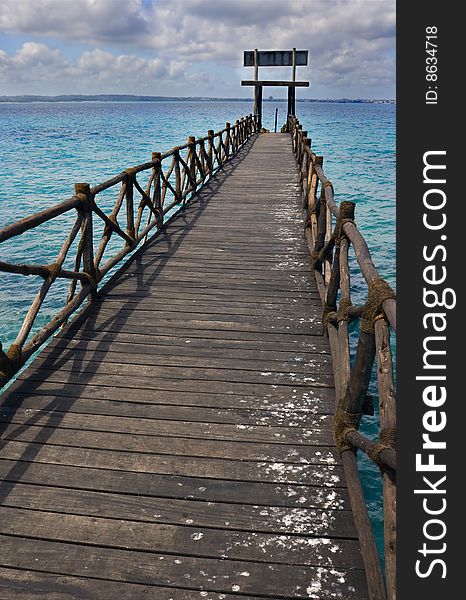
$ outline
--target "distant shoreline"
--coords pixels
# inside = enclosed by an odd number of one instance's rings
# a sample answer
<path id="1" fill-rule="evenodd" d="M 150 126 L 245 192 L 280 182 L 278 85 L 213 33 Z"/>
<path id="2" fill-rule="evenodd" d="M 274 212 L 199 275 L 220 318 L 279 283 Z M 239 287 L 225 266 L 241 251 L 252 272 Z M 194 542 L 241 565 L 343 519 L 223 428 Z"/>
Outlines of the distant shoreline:
<path id="1" fill-rule="evenodd" d="M 68 102 L 162 102 L 166 101 L 175 102 L 188 102 L 193 101 L 210 102 L 214 101 L 219 102 L 251 102 L 250 98 L 179 97 L 151 96 L 123 95 L 101 94 L 99 95 L 60 95 L 52 96 L 30 95 L 0 96 L 0 103 L 33 103 L 41 102 L 45 103 Z M 316 102 L 321 103 L 356 103 L 395 104 L 395 100 L 391 99 L 349 99 L 345 98 L 335 99 L 330 99 L 297 99 L 297 102 L 312 103 Z M 264 102 L 286 102 L 286 99 L 278 98 L 264 98 Z"/>

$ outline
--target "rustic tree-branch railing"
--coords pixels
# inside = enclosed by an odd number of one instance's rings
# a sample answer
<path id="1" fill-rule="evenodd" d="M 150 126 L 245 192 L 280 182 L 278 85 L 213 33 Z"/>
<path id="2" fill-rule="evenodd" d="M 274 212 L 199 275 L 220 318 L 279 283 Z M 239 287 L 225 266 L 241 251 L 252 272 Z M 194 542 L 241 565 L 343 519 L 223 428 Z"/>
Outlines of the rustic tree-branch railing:
<path id="1" fill-rule="evenodd" d="M 339 207 L 335 202 L 333 186 L 323 172 L 323 157 L 316 155 L 311 149 L 311 141 L 295 116 L 288 116 L 287 129 L 291 135 L 302 186 L 305 233 L 311 257 L 311 261 L 323 307 L 323 325 L 329 338 L 333 361 L 336 394 L 335 439 L 341 453 L 353 512 L 363 554 L 371 599 L 394 599 L 396 595 L 395 570 L 396 518 L 395 512 L 396 488 L 395 424 L 396 420 L 393 373 L 389 326 L 396 330 L 396 306 L 395 293 L 381 277 L 373 263 L 366 242 L 354 223 L 354 202 L 342 202 Z M 384 582 L 360 481 L 356 458 L 357 449 L 363 450 L 380 468 L 383 480 L 384 533 L 386 578 Z M 376 443 L 360 433 L 358 429 L 363 414 L 373 414 L 368 388 L 374 362 L 376 357 L 380 423 L 379 439 Z M 349 248 L 352 247 L 361 273 L 368 286 L 368 297 L 364 306 L 352 306 L 351 299 Z M 348 322 L 359 317 L 360 321 L 358 345 L 351 367 Z"/>
<path id="2" fill-rule="evenodd" d="M 67 213 L 76 213 L 76 219 L 54 262 L 46 265 L 18 264 L 0 261 L 0 271 L 28 276 L 40 276 L 44 280 L 25 317 L 14 342 L 6 352 L 0 347 L 0 387 L 12 378 L 41 345 L 51 337 L 98 287 L 103 278 L 134 249 L 146 241 L 148 234 L 153 230 L 160 231 L 171 217 L 185 206 L 196 192 L 205 185 L 222 166 L 233 157 L 249 138 L 258 131 L 257 118 L 249 115 L 217 132 L 210 129 L 207 136 L 199 139 L 189 137 L 188 142 L 163 154 L 154 152 L 151 161 L 128 169 L 116 176 L 92 188 L 88 183 L 75 184 L 75 195 L 65 201 L 23 219 L 0 230 L 0 244 Z M 70 279 L 71 283 L 65 306 L 34 335 L 30 335 L 47 294 L 57 279 Z M 107 190 L 119 187 L 118 197 L 110 214 L 106 214 L 97 202 L 98 195 Z M 119 251 L 103 261 L 110 240 L 114 234 L 122 239 L 123 245 Z M 74 240 L 78 240 L 73 270 L 63 268 L 66 259 Z M 97 218 L 104 223 L 103 233 L 96 248 L 94 231 Z M 144 184 L 139 180 L 146 177 Z"/>

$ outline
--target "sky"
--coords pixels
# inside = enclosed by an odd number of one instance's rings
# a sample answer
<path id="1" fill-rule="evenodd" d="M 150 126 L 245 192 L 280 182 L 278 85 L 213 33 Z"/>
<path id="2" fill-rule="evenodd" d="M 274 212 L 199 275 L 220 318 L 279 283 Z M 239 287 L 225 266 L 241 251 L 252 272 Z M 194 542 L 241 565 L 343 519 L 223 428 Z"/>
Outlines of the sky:
<path id="1" fill-rule="evenodd" d="M 297 48 L 309 50 L 309 66 L 297 68 L 297 79 L 310 80 L 311 86 L 298 90 L 298 97 L 319 98 L 395 98 L 395 0 L 0 0 L 0 95 L 43 94 L 130 94 L 175 96 L 252 97 L 252 88 L 241 87 L 240 80 L 253 78 L 252 68 L 242 67 L 243 50 L 272 50 Z M 266 79 L 289 79 L 290 68 L 283 67 L 279 69 L 259 68 L 259 77 Z M 285 91 L 270 87 L 266 95 L 282 96 Z"/>

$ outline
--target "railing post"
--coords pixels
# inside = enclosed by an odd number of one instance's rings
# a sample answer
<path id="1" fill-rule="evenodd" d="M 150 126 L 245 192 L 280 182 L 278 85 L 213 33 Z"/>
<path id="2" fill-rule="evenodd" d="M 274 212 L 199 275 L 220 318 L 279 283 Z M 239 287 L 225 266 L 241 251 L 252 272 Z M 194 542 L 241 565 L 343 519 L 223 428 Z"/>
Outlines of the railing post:
<path id="1" fill-rule="evenodd" d="M 308 154 L 308 158 L 306 170 L 307 194 L 303 200 L 303 208 L 305 211 L 305 219 L 307 220 L 309 217 L 309 203 L 311 187 L 313 176 L 313 165 L 312 154 Z M 311 148 L 311 141 L 309 138 L 308 143 L 309 150 Z"/>
<path id="2" fill-rule="evenodd" d="M 301 131 L 300 150 L 298 164 L 301 171 L 302 173 L 303 158 L 304 160 L 305 153 L 304 146 L 305 148 L 308 131 Z"/>
<path id="3" fill-rule="evenodd" d="M 315 243 L 317 236 L 317 225 L 316 202 L 316 194 L 318 182 L 317 174 L 314 169 L 314 165 L 323 165 L 323 156 L 315 156 L 313 164 L 313 169 L 310 187 L 309 196 L 308 207 L 312 239 Z"/>
<path id="4" fill-rule="evenodd" d="M 329 206 L 326 203 L 326 229 L 325 242 L 328 243 L 332 236 L 332 213 Z M 326 257 L 324 264 L 324 276 L 326 285 L 328 285 L 330 279 L 331 273 L 331 255 Z M 323 193 L 325 196 L 325 187 Z"/>
<path id="5" fill-rule="evenodd" d="M 181 181 L 181 175 L 179 157 L 179 148 L 175 147 L 173 151 L 174 158 L 175 162 L 175 168 L 174 166 L 175 174 L 175 190 L 178 202 L 181 203 L 183 202 L 182 196 Z"/>
<path id="6" fill-rule="evenodd" d="M 349 259 L 349 241 L 344 235 L 335 250 L 334 263 L 338 260 L 339 264 L 340 278 L 340 289 L 341 287 L 338 321 L 337 325 L 338 329 L 338 337 L 341 360 L 340 370 L 341 374 L 342 388 L 345 393 L 349 383 L 350 373 L 350 352 L 348 332 L 348 310 L 351 304 L 350 282 Z M 337 398 L 337 403 L 341 400 Z"/>
<path id="7" fill-rule="evenodd" d="M 213 152 L 214 134 L 214 130 L 208 130 L 208 145 L 207 152 L 208 162 L 209 174 L 212 175 L 213 169 Z"/>
<path id="8" fill-rule="evenodd" d="M 361 330 L 360 333 L 354 364 L 352 368 L 348 387 L 340 405 L 341 409 L 354 416 L 357 421 L 361 418 L 363 406 L 370 380 L 375 356 L 375 345 L 374 334 Z"/>
<path id="9" fill-rule="evenodd" d="M 226 155 L 226 159 L 228 159 L 230 154 L 231 138 L 231 124 L 227 122 L 225 127 L 226 131 L 225 150 Z"/>
<path id="10" fill-rule="evenodd" d="M 308 151 L 310 149 L 311 141 L 306 137 L 303 141 L 303 157 L 301 165 L 301 170 L 300 175 L 303 188 L 303 200 L 306 201 L 308 196 L 309 190 L 308 177 L 308 173 L 310 162 L 310 157 Z"/>
<path id="11" fill-rule="evenodd" d="M 243 122 L 238 119 L 237 119 L 233 128 L 233 155 L 234 153 L 235 155 L 242 143 L 242 123 Z"/>
<path id="12" fill-rule="evenodd" d="M 390 347 L 390 332 L 385 319 L 378 319 L 374 324 L 378 366 L 377 370 L 380 424 L 381 431 L 380 440 L 385 436 L 394 438 L 396 425 L 396 407 L 394 390 L 392 357 Z M 392 474 L 382 469 L 383 485 L 384 527 L 384 548 L 387 592 L 388 600 L 395 600 L 396 596 L 396 486 Z"/>
<path id="13" fill-rule="evenodd" d="M 94 198 L 88 183 L 75 183 L 75 194 L 80 198 L 81 202 L 78 210 L 82 217 L 81 231 L 82 239 L 82 249 L 83 271 L 89 275 L 91 279 L 90 282 L 95 294 L 98 278 L 94 262 L 93 233 L 93 209 Z"/>
<path id="14" fill-rule="evenodd" d="M 132 168 L 126 170 L 126 189 L 125 193 L 126 205 L 126 223 L 127 221 L 126 234 L 133 239 L 135 238 L 134 215 L 134 173 Z M 126 245 L 129 245 L 128 241 Z"/>
<path id="15" fill-rule="evenodd" d="M 205 180 L 207 176 L 207 171 L 205 157 L 205 149 L 204 140 L 200 140 L 199 143 L 200 150 L 199 153 L 199 161 L 202 167 L 202 182 L 204 183 Z"/>
<path id="16" fill-rule="evenodd" d="M 191 182 L 192 187 L 191 194 L 195 194 L 197 186 L 196 183 L 196 162 L 194 154 L 195 152 L 195 136 L 188 136 L 189 159 L 188 164 L 190 176 L 192 181 Z"/>
<path id="17" fill-rule="evenodd" d="M 326 223 L 326 202 L 325 195 L 321 194 L 319 205 L 319 213 L 317 223 L 317 233 L 315 241 L 314 249 L 315 255 L 323 248 L 325 243 Z"/>
<path id="18" fill-rule="evenodd" d="M 156 227 L 159 232 L 163 227 L 163 223 L 164 219 L 162 203 L 161 184 L 161 171 L 162 167 L 161 160 L 161 152 L 152 152 L 152 161 L 156 161 L 156 163 L 153 167 L 152 171 L 153 175 L 153 186 L 154 184 L 153 203 L 154 208 L 156 215 L 157 223 Z"/>

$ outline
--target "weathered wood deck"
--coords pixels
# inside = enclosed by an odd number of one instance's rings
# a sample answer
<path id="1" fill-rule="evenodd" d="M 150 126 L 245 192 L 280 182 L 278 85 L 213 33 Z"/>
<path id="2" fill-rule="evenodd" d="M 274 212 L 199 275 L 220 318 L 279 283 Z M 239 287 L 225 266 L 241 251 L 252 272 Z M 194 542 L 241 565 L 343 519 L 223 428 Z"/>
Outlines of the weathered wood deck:
<path id="1" fill-rule="evenodd" d="M 333 442 L 334 387 L 328 341 L 322 334 L 321 305 L 308 264 L 308 252 L 302 233 L 301 200 L 289 135 L 257 135 L 167 228 L 166 232 L 140 250 L 82 316 L 49 344 L 2 398 L 1 419 L 0 598 L 36 598 L 155 599 L 338 598 L 362 600 L 367 597 L 366 580 L 338 453 Z"/>

